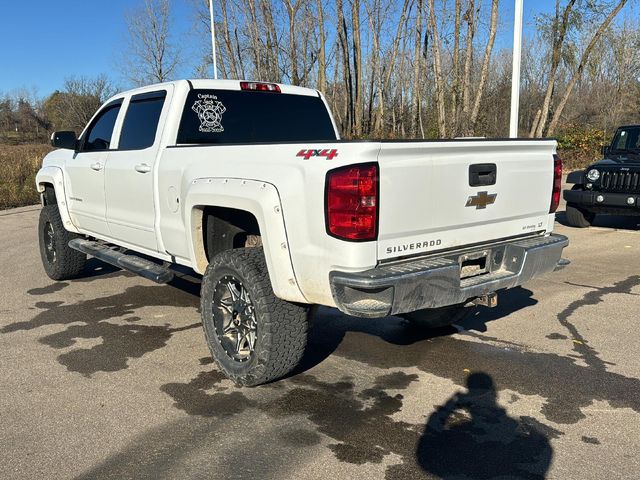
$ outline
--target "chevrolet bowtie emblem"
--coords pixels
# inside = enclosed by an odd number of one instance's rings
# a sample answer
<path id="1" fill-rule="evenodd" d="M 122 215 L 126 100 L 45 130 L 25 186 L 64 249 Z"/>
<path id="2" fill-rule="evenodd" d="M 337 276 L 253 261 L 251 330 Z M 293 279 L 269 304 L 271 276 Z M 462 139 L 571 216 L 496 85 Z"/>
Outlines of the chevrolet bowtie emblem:
<path id="1" fill-rule="evenodd" d="M 498 194 L 489 194 L 485 191 L 483 191 L 474 196 L 469 196 L 468 201 L 467 199 L 466 207 L 474 207 L 477 209 L 485 209 L 489 205 L 495 203 L 496 198 Z"/>

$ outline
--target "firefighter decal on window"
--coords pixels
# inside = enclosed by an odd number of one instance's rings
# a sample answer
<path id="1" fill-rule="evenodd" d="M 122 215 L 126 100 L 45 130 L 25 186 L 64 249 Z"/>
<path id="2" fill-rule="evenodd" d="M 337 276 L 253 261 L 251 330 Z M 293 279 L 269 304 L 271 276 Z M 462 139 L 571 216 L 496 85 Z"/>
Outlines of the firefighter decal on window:
<path id="1" fill-rule="evenodd" d="M 193 104 L 192 109 L 198 116 L 200 123 L 199 131 L 205 133 L 219 133 L 224 131 L 224 128 L 222 124 L 222 114 L 226 111 L 226 107 L 219 101 L 215 95 L 209 94 L 198 94 L 198 100 Z"/>

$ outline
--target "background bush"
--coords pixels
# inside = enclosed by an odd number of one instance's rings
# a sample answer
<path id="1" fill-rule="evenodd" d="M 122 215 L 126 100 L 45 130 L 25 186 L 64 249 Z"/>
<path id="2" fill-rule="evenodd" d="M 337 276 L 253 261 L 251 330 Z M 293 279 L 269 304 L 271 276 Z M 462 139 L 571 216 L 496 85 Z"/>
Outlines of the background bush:
<path id="1" fill-rule="evenodd" d="M 53 148 L 43 144 L 29 144 L 25 145 L 0 145 L 0 209 L 4 209 L 27 205 L 39 203 L 39 196 L 35 186 L 35 176 L 42 163 L 43 157 Z"/>
<path id="2" fill-rule="evenodd" d="M 610 144 L 610 137 L 602 130 L 586 126 L 574 125 L 569 125 L 564 127 L 557 137 L 558 145 L 558 152 L 563 161 L 565 171 L 570 171 L 584 168 L 588 166 L 596 160 L 602 158 L 602 146 Z"/>

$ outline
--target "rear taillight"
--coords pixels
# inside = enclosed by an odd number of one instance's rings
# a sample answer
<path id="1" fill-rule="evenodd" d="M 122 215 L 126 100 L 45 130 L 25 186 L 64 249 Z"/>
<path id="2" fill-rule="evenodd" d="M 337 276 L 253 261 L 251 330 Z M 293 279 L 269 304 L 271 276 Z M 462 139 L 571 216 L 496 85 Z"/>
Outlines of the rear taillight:
<path id="1" fill-rule="evenodd" d="M 554 171 L 553 186 L 551 204 L 549 212 L 551 213 L 555 213 L 559 205 L 561 196 L 562 182 L 562 162 L 560 158 L 557 154 L 554 154 Z"/>
<path id="2" fill-rule="evenodd" d="M 255 82 L 240 82 L 240 86 L 241 90 L 258 91 L 282 93 L 278 84 L 271 83 Z"/>
<path id="3" fill-rule="evenodd" d="M 326 186 L 326 223 L 328 234 L 338 238 L 354 241 L 362 241 L 373 240 L 377 239 L 378 221 L 378 164 L 361 164 L 335 169 L 327 173 Z"/>

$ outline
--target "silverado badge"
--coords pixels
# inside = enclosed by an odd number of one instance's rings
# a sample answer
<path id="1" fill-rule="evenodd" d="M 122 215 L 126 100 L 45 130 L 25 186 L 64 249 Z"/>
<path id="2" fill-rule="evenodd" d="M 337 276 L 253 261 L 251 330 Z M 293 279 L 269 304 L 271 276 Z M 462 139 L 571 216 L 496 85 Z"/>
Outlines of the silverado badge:
<path id="1" fill-rule="evenodd" d="M 489 205 L 495 203 L 496 198 L 498 194 L 489 194 L 485 191 L 483 191 L 474 196 L 469 196 L 469 197 L 466 203 L 466 207 L 475 207 L 477 211 L 477 209 L 485 209 Z"/>

